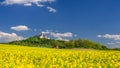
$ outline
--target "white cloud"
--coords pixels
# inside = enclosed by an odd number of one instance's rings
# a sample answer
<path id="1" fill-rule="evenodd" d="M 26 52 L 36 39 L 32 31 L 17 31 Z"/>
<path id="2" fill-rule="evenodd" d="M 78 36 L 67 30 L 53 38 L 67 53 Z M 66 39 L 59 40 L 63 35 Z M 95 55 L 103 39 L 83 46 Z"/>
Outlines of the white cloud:
<path id="1" fill-rule="evenodd" d="M 51 32 L 51 36 L 55 37 L 58 41 L 59 40 L 69 41 L 70 40 L 65 38 L 69 38 L 73 37 L 73 33 L 69 32 L 61 33 L 57 33 Z"/>
<path id="2" fill-rule="evenodd" d="M 115 45 L 117 43 L 109 42 L 111 43 L 106 43 L 109 45 Z"/>
<path id="3" fill-rule="evenodd" d="M 30 29 L 26 26 L 24 25 L 18 25 L 20 26 L 15 26 L 11 27 L 12 30 L 21 31 L 26 31 Z"/>
<path id="4" fill-rule="evenodd" d="M 62 33 L 58 33 L 47 30 L 48 31 L 43 31 L 42 33 L 46 34 L 47 36 L 47 34 L 53 37 L 57 40 L 62 40 L 67 41 L 69 40 L 65 38 L 69 38 L 73 37 L 73 33 L 69 32 Z"/>
<path id="5" fill-rule="evenodd" d="M 55 13 L 56 11 L 57 10 L 51 7 L 47 7 L 47 10 L 48 8 L 49 12 L 51 12 Z"/>
<path id="6" fill-rule="evenodd" d="M 120 45 L 120 42 L 116 41 L 118 42 L 112 42 L 106 44 L 113 45 Z"/>
<path id="7" fill-rule="evenodd" d="M 19 4 L 23 5 L 21 4 L 25 5 L 23 4 L 32 4 L 30 5 L 36 4 L 37 6 L 42 5 L 44 5 L 42 3 L 50 2 L 54 2 L 56 0 L 5 0 L 1 3 L 7 5 Z"/>
<path id="8" fill-rule="evenodd" d="M 62 33 L 53 33 L 52 31 L 51 35 L 54 37 L 72 37 L 74 35 L 70 32 Z"/>
<path id="9" fill-rule="evenodd" d="M 112 48 L 120 48 L 120 42 L 116 41 L 118 42 L 114 42 L 106 43 Z"/>
<path id="10" fill-rule="evenodd" d="M 115 40 L 120 40 L 120 35 L 118 34 L 113 35 L 109 34 L 104 34 L 106 35 L 98 35 L 97 37 L 101 38 L 105 38 Z"/>
<path id="11" fill-rule="evenodd" d="M 55 0 L 5 0 L 0 4 L 7 5 L 17 5 L 30 6 L 37 5 L 35 6 L 41 7 L 48 6 L 44 4 L 47 3 L 55 2 Z M 56 12 L 56 10 L 51 7 L 45 7 L 50 10 L 48 11 L 50 12 Z"/>
<path id="12" fill-rule="evenodd" d="M 60 40 L 69 41 L 69 38 L 76 37 L 76 33 L 75 36 L 73 33 L 69 32 L 62 33 L 56 32 L 51 31 L 53 30 L 45 30 L 47 31 L 42 31 L 43 34 L 44 32 L 44 34 L 49 36 L 57 40 Z"/>
<path id="13" fill-rule="evenodd" d="M 20 36 L 19 36 L 15 33 L 7 33 L 0 31 L 0 42 L 8 42 L 20 40 L 26 39 L 24 37 Z"/>
<path id="14" fill-rule="evenodd" d="M 24 6 L 32 6 L 32 4 L 31 3 L 28 3 L 24 4 Z"/>
<path id="15" fill-rule="evenodd" d="M 109 42 L 105 44 L 109 46 L 107 47 L 114 48 L 120 48 L 120 34 L 106 34 L 104 35 L 97 35 L 97 37 L 102 38 L 111 39 L 112 41 L 113 42 Z"/>

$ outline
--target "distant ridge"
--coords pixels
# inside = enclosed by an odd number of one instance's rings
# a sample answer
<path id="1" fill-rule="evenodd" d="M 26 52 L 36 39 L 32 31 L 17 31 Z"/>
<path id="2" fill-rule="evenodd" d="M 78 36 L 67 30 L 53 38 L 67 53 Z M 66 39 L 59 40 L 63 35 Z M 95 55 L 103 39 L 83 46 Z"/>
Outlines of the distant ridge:
<path id="1" fill-rule="evenodd" d="M 48 39 L 42 32 L 41 34 L 34 36 L 24 40 L 19 41 L 15 41 L 8 43 L 11 44 L 19 45 L 28 46 L 40 47 L 55 48 L 66 48 L 64 49 L 68 48 L 66 49 L 71 48 L 80 48 L 93 49 L 104 50 L 109 49 L 107 47 L 99 43 L 94 42 L 90 40 L 82 39 L 73 40 L 67 41 L 58 40 L 52 39 Z"/>

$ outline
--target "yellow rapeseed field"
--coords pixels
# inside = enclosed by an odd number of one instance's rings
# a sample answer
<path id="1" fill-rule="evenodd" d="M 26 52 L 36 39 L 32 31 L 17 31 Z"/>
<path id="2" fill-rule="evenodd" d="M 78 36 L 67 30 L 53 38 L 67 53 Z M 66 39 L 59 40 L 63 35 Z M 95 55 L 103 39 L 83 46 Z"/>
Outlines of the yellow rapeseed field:
<path id="1" fill-rule="evenodd" d="M 0 68 L 120 68 L 120 52 L 118 51 L 106 51 L 90 50 L 67 50 L 47 48 L 28 47 L 20 46 L 10 45 L 0 44 Z"/>

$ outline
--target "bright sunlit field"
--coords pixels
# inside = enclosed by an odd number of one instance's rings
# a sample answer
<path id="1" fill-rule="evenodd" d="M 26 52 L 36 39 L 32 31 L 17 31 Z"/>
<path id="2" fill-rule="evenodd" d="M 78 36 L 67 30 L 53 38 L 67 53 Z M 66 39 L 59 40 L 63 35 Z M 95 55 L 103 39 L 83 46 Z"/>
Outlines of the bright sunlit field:
<path id="1" fill-rule="evenodd" d="M 0 44 L 0 68 L 120 68 L 120 52 L 118 51 L 106 51 L 90 50 L 73 50 L 69 49 L 65 50 L 64 48 L 64 50 L 60 49 L 45 48 L 29 47 L 20 46 L 10 45 Z"/>

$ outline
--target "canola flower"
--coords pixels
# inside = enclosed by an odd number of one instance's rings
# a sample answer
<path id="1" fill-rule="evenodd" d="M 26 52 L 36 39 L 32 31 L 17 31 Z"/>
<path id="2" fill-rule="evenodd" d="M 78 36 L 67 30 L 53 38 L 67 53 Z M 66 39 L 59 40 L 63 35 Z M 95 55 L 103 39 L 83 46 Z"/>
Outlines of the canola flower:
<path id="1" fill-rule="evenodd" d="M 91 50 L 70 50 L 60 49 L 44 48 L 30 47 L 20 46 L 0 44 L 0 68 L 120 68 L 120 52 L 118 51 L 107 51 Z"/>

